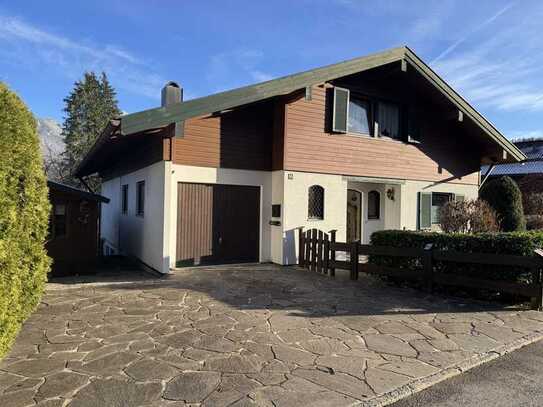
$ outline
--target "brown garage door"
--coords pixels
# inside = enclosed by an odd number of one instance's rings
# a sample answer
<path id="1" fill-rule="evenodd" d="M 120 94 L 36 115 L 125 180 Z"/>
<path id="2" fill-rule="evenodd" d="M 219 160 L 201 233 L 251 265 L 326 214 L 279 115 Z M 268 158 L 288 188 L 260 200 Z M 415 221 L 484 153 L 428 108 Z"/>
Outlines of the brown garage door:
<path id="1" fill-rule="evenodd" d="M 177 247 L 177 257 L 176 262 L 178 266 L 243 262 L 255 262 L 259 260 L 260 193 L 260 187 L 208 184 L 178 183 Z"/>

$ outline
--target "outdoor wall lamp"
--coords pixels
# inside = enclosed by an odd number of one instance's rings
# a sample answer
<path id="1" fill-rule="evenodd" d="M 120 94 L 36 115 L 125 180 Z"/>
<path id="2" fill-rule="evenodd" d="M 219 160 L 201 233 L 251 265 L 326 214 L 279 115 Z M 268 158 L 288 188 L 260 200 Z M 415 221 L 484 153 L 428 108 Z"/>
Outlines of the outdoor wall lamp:
<path id="1" fill-rule="evenodd" d="M 395 190 L 393 188 L 389 188 L 388 190 L 387 188 L 386 194 L 389 199 L 393 201 L 395 200 Z"/>

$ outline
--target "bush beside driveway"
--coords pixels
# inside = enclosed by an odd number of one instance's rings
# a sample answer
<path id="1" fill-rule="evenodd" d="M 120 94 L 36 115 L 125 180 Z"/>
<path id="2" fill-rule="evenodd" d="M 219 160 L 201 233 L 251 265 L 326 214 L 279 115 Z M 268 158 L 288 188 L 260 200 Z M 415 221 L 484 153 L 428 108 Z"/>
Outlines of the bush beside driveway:
<path id="1" fill-rule="evenodd" d="M 69 406 L 177 406 L 194 403 L 210 406 L 274 405 L 285 406 L 306 404 L 314 406 L 382 405 L 540 337 L 543 330 L 543 313 L 499 308 L 486 304 L 429 296 L 415 290 L 394 288 L 369 277 L 362 277 L 358 282 L 335 280 L 296 268 L 267 265 L 243 265 L 180 270 L 165 278 L 94 284 L 49 284 L 40 308 L 25 324 L 12 350 L 0 365 L 0 402 L 4 405 L 62 405 L 67 401 Z"/>

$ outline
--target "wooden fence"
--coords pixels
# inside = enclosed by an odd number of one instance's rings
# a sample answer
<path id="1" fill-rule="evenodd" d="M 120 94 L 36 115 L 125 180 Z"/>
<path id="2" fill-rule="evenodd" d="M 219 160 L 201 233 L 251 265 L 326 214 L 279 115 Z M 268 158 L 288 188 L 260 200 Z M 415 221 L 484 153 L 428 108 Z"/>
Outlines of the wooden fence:
<path id="1" fill-rule="evenodd" d="M 336 231 L 332 230 L 328 233 L 315 229 L 304 231 L 300 227 L 299 232 L 299 265 L 310 270 L 334 276 L 336 269 L 350 270 L 350 278 L 356 281 L 360 272 L 383 276 L 395 277 L 407 280 L 415 280 L 422 281 L 430 293 L 433 289 L 434 284 L 494 290 L 532 298 L 532 308 L 543 310 L 543 280 L 542 276 L 543 262 L 543 250 L 536 250 L 533 256 L 524 256 L 478 253 L 469 253 L 433 250 L 432 244 L 428 244 L 424 249 L 416 248 L 402 248 L 361 244 L 357 241 L 350 243 L 336 242 Z M 504 266 L 520 267 L 530 270 L 532 283 L 527 283 L 484 279 L 446 273 L 435 272 L 435 265 L 437 261 L 444 262 Z M 397 257 L 420 258 L 422 266 L 422 271 L 405 270 L 368 263 L 360 260 L 360 256 L 370 255 Z M 336 252 L 346 252 L 345 260 L 336 260 Z"/>

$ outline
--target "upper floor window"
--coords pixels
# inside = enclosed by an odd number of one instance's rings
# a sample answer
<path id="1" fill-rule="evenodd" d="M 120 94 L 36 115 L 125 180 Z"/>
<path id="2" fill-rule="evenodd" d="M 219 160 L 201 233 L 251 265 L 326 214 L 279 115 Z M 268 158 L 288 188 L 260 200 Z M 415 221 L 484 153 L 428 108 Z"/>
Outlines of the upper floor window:
<path id="1" fill-rule="evenodd" d="M 401 139 L 400 126 L 400 108 L 397 104 L 385 102 L 378 102 L 377 113 L 377 120 L 379 131 L 379 136 L 387 137 L 395 139 Z"/>
<path id="2" fill-rule="evenodd" d="M 324 188 L 318 185 L 314 185 L 309 187 L 308 194 L 308 218 L 311 219 L 321 220 L 324 219 Z"/>
<path id="3" fill-rule="evenodd" d="M 337 87 L 334 87 L 333 99 L 332 122 L 331 131 L 338 133 L 357 133 L 380 137 L 402 140 L 418 141 L 420 137 L 416 124 L 410 117 L 411 115 L 407 109 L 403 109 L 399 104 L 378 99 L 379 98 L 368 98 L 356 93 L 351 93 L 349 89 Z"/>
<path id="4" fill-rule="evenodd" d="M 373 129 L 371 114 L 371 103 L 366 99 L 356 96 L 351 93 L 349 103 L 348 126 L 348 131 L 351 132 L 360 133 L 370 135 L 372 134 L 372 127 Z"/>
<path id="5" fill-rule="evenodd" d="M 378 191 L 373 190 L 368 193 L 368 220 L 375 220 L 380 219 L 380 195 Z"/>
<path id="6" fill-rule="evenodd" d="M 139 216 L 144 216 L 145 202 L 145 181 L 141 181 L 137 183 L 136 188 L 136 215 Z"/>
<path id="7" fill-rule="evenodd" d="M 126 184 L 127 185 L 122 185 L 121 209 L 123 214 L 127 214 L 128 212 L 128 190 L 129 186 Z"/>

